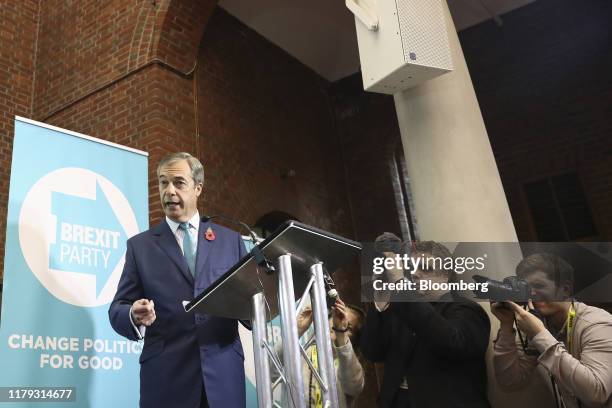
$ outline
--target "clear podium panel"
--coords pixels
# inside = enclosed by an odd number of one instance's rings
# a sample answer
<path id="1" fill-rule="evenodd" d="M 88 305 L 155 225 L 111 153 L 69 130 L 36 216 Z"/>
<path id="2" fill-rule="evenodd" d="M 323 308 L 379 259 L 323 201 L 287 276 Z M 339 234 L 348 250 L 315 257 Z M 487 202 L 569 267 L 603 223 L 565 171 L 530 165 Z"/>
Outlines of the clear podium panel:
<path id="1" fill-rule="evenodd" d="M 275 266 L 279 257 L 285 254 L 291 254 L 295 297 L 301 296 L 311 277 L 310 267 L 318 262 L 322 263 L 324 270 L 330 274 L 359 254 L 362 247 L 360 243 L 345 238 L 295 221 L 289 221 L 280 227 L 269 237 L 257 246 L 269 262 Z M 265 267 L 257 264 L 253 250 L 229 270 L 196 298 L 184 306 L 187 312 L 195 311 L 221 317 L 250 320 L 252 312 L 252 296 L 262 291 L 270 308 L 267 318 L 272 319 L 278 315 L 277 295 L 278 291 L 278 271 L 269 272 Z"/>

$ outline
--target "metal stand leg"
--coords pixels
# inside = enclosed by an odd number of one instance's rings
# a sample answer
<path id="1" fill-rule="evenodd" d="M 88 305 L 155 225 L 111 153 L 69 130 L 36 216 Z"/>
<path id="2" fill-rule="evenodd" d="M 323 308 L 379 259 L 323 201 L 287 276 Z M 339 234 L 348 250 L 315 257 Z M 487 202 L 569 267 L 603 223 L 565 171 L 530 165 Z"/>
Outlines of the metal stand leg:
<path id="1" fill-rule="evenodd" d="M 256 377 L 256 385 L 258 400 L 258 404 L 259 408 L 272 408 L 273 404 L 271 382 L 270 369 L 268 357 L 267 353 L 265 349 L 265 344 L 267 340 L 266 323 L 264 301 L 264 295 L 260 292 L 252 296 L 253 338 L 254 361 Z"/>
<path id="2" fill-rule="evenodd" d="M 320 377 L 327 386 L 322 388 L 323 403 L 323 407 L 338 408 L 338 398 L 336 382 L 336 376 L 333 358 L 330 331 L 327 313 L 326 295 L 323 276 L 322 263 L 311 265 L 310 269 L 315 280 L 311 290 L 311 298 L 314 321 L 316 345 Z"/>
<path id="3" fill-rule="evenodd" d="M 283 350 L 283 360 L 288 383 L 287 389 L 288 393 L 288 401 L 293 407 L 300 408 L 305 408 L 305 398 L 301 367 L 301 358 L 297 326 L 295 306 L 295 299 L 291 263 L 291 255 L 287 254 L 278 257 L 279 273 L 279 289 L 278 293 L 279 301 L 279 307 L 281 319 L 281 327 Z"/>

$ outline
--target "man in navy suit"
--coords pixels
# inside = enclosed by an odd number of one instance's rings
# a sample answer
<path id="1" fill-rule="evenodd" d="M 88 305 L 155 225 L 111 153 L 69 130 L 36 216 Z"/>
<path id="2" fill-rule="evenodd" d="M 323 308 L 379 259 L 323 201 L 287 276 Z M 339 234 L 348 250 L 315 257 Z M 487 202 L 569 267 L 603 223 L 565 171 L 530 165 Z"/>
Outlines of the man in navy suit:
<path id="1" fill-rule="evenodd" d="M 140 407 L 162 407 L 195 408 L 206 407 L 243 408 L 246 403 L 245 394 L 244 357 L 236 320 L 183 312 L 182 301 L 193 299 L 247 253 L 240 234 L 210 222 L 201 222 L 197 208 L 197 200 L 203 189 L 204 171 L 200 162 L 188 153 L 176 153 L 166 156 L 159 164 L 157 170 L 161 203 L 166 217 L 160 224 L 128 240 L 124 268 L 115 297 L 109 308 L 110 322 L 115 331 L 131 340 L 145 339 L 140 361 Z"/>

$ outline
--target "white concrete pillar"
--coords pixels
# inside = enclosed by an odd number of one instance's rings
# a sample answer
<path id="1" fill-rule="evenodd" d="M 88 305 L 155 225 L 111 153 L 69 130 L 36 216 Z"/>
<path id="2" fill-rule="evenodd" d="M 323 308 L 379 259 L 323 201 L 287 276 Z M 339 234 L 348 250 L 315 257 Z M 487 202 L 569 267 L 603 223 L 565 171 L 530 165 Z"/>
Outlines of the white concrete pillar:
<path id="1" fill-rule="evenodd" d="M 395 103 L 415 205 L 421 236 L 449 241 L 516 241 L 517 237 L 479 106 L 454 25 L 447 8 L 447 21 L 454 67 L 454 71 L 403 92 L 395 95 Z"/>
<path id="2" fill-rule="evenodd" d="M 412 191 L 420 239 L 441 241 L 516 242 L 517 237 L 480 109 L 455 28 L 447 6 L 445 2 L 446 16 L 454 67 L 454 71 L 416 87 L 395 95 L 395 103 Z M 551 406 L 550 394 L 544 390 L 545 384 L 541 382 L 519 393 L 506 394 L 501 391 L 495 382 L 490 361 L 492 344 L 487 359 L 489 371 L 489 399 L 494 408 Z M 517 254 L 510 254 L 504 271 L 512 273 L 518 260 Z M 489 313 L 492 324 L 492 339 L 496 334 L 499 326 L 496 318 Z"/>

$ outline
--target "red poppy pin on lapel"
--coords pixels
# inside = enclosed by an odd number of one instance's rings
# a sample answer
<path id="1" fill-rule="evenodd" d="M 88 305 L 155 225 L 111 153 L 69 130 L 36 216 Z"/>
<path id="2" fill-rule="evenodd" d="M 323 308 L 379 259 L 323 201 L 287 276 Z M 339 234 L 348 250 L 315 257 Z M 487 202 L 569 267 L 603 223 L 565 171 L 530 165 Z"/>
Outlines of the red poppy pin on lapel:
<path id="1" fill-rule="evenodd" d="M 215 236 L 214 232 L 211 227 L 208 227 L 208 228 L 205 233 L 205 239 L 208 241 L 214 241 L 216 237 Z"/>

